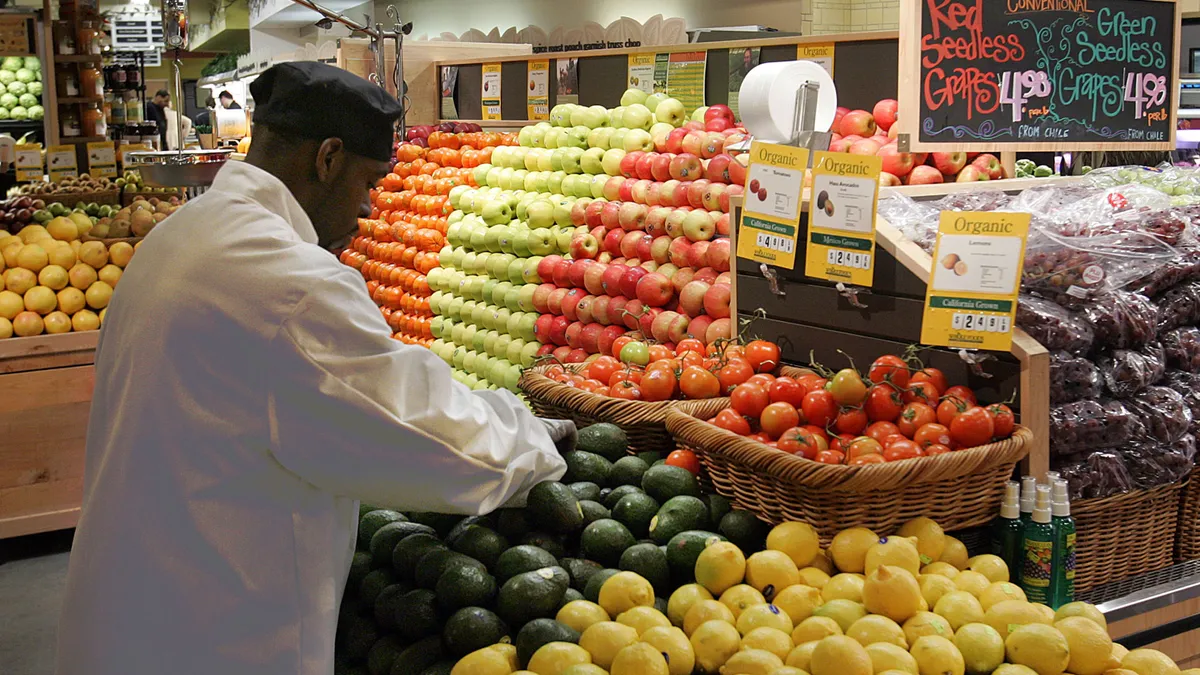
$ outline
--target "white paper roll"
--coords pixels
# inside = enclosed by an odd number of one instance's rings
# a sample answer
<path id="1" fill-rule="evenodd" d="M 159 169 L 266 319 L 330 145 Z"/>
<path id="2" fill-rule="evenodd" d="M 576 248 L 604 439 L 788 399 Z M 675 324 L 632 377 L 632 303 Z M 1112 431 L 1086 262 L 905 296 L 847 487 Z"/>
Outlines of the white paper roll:
<path id="1" fill-rule="evenodd" d="M 796 91 L 808 81 L 815 81 L 820 85 L 814 131 L 828 131 L 832 124 L 837 108 L 837 92 L 831 77 L 820 65 L 807 61 L 766 62 L 752 69 L 744 79 L 739 92 L 739 111 L 744 125 L 756 139 L 783 142 L 790 139 L 796 99 Z"/>

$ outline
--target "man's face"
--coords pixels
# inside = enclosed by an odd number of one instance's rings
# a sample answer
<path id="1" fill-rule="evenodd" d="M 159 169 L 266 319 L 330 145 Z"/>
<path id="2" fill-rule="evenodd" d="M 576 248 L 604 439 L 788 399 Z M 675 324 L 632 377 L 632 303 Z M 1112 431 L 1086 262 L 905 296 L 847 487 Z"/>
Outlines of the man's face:
<path id="1" fill-rule="evenodd" d="M 228 96 L 221 96 L 220 98 L 221 108 L 228 108 L 233 101 L 232 97 Z"/>
<path id="2" fill-rule="evenodd" d="M 375 160 L 348 152 L 343 149 L 335 170 L 326 175 L 324 183 L 327 187 L 321 223 L 314 223 L 322 247 L 329 249 L 344 245 L 357 229 L 357 219 L 369 217 L 371 212 L 369 192 L 391 169 L 390 162 Z"/>
<path id="3" fill-rule="evenodd" d="M 169 96 L 154 95 L 153 102 L 157 105 L 161 107 L 165 107 L 169 105 Z"/>

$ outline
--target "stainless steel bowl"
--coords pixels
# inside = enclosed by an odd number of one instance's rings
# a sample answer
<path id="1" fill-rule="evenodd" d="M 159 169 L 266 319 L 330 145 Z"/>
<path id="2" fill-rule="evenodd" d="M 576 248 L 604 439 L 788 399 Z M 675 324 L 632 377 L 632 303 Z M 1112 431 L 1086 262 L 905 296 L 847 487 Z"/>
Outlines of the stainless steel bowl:
<path id="1" fill-rule="evenodd" d="M 210 185 L 218 172 L 233 152 L 229 149 L 201 149 L 201 150 L 139 152 L 127 153 L 126 158 L 129 168 L 138 169 L 144 183 L 154 187 L 201 187 Z"/>

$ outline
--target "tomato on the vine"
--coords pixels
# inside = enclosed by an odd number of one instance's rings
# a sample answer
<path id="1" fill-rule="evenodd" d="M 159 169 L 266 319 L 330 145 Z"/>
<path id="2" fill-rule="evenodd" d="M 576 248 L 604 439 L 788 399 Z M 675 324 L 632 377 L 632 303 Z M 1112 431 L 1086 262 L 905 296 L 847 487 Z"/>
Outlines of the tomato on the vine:
<path id="1" fill-rule="evenodd" d="M 968 402 L 971 406 L 978 405 L 976 394 L 968 387 L 960 385 L 956 385 L 948 388 L 942 392 L 942 398 L 954 398 Z"/>
<path id="2" fill-rule="evenodd" d="M 845 455 L 840 451 L 831 449 L 818 453 L 815 461 L 828 464 L 839 465 L 844 463 Z"/>
<path id="3" fill-rule="evenodd" d="M 877 384 L 871 388 L 863 405 L 870 421 L 892 421 L 896 419 L 902 410 L 904 402 L 899 391 L 887 384 Z"/>
<path id="4" fill-rule="evenodd" d="M 867 387 L 858 372 L 850 368 L 846 368 L 837 372 L 827 386 L 828 389 L 838 404 L 844 406 L 853 406 L 860 405 L 867 395 Z"/>
<path id="5" fill-rule="evenodd" d="M 588 377 L 599 381 L 606 384 L 614 373 L 624 366 L 616 359 L 610 356 L 600 356 L 588 366 L 587 371 Z"/>
<path id="6" fill-rule="evenodd" d="M 640 383 L 644 401 L 667 401 L 675 396 L 677 382 L 673 372 L 663 369 L 647 370 Z"/>
<path id="7" fill-rule="evenodd" d="M 688 351 L 680 354 L 677 360 L 683 367 L 694 366 L 701 367 L 705 367 L 705 363 L 706 359 L 700 354 L 694 351 Z"/>
<path id="8" fill-rule="evenodd" d="M 787 377 L 779 377 L 769 386 L 768 391 L 771 402 L 786 402 L 796 407 L 800 406 L 806 393 L 805 389 L 794 379 Z"/>
<path id="9" fill-rule="evenodd" d="M 747 383 L 753 383 L 760 384 L 765 390 L 769 390 L 769 387 L 774 383 L 776 379 L 773 375 L 765 373 L 757 373 L 747 380 Z"/>
<path id="10" fill-rule="evenodd" d="M 903 403 L 922 402 L 932 407 L 937 405 L 940 398 L 940 393 L 932 383 L 928 382 L 911 382 L 909 386 L 903 393 L 902 397 Z"/>
<path id="11" fill-rule="evenodd" d="M 924 403 L 912 402 L 905 406 L 898 419 L 897 425 L 901 433 L 907 437 L 912 438 L 918 429 L 926 424 L 936 422 L 936 414 L 933 408 Z"/>
<path id="12" fill-rule="evenodd" d="M 714 423 L 717 426 L 742 436 L 747 436 L 752 432 L 749 422 L 744 418 L 731 409 L 725 409 L 716 416 Z"/>
<path id="13" fill-rule="evenodd" d="M 889 421 L 878 421 L 869 425 L 865 431 L 865 435 L 870 437 L 882 443 L 891 435 L 900 433 L 897 425 Z"/>
<path id="14" fill-rule="evenodd" d="M 802 456 L 808 459 L 815 459 L 818 453 L 827 449 L 827 444 L 823 438 L 817 436 L 807 429 L 800 427 L 792 427 L 783 432 L 777 442 L 777 447 L 781 450 L 790 454 Z"/>
<path id="15" fill-rule="evenodd" d="M 621 381 L 610 387 L 609 393 L 610 397 L 627 400 L 641 400 L 642 394 L 640 387 L 636 384 L 630 381 Z"/>
<path id="16" fill-rule="evenodd" d="M 803 397 L 801 409 L 805 418 L 809 423 L 822 427 L 827 427 L 836 418 L 838 411 L 838 405 L 831 393 L 825 390 L 811 391 Z"/>
<path id="17" fill-rule="evenodd" d="M 563 366 L 558 364 L 553 364 L 546 369 L 543 373 L 546 377 L 557 381 L 565 374 L 565 370 Z"/>
<path id="18" fill-rule="evenodd" d="M 799 425 L 801 421 L 800 413 L 790 404 L 779 402 L 770 404 L 765 408 L 759 418 L 761 429 L 773 439 L 777 439 L 786 430 Z"/>
<path id="19" fill-rule="evenodd" d="M 619 352 L 618 357 L 622 362 L 643 366 L 650 362 L 650 353 L 649 348 L 645 343 L 633 341 L 624 345 Z"/>
<path id="20" fill-rule="evenodd" d="M 987 411 L 992 418 L 994 427 L 993 431 L 994 437 L 1001 439 L 1006 438 L 1012 435 L 1015 424 L 1015 418 L 1013 413 L 1007 405 L 1001 403 L 988 406 Z"/>
<path id="21" fill-rule="evenodd" d="M 944 426 L 949 427 L 957 416 L 972 406 L 969 402 L 957 397 L 945 396 L 936 408 L 937 418 L 938 423 Z"/>
<path id="22" fill-rule="evenodd" d="M 700 463 L 696 454 L 690 450 L 681 449 L 673 451 L 669 454 L 665 461 L 666 465 L 681 467 L 698 476 L 700 472 Z"/>
<path id="23" fill-rule="evenodd" d="M 881 464 L 886 462 L 882 455 L 870 454 L 862 455 L 849 460 L 848 464 L 854 466 L 858 466 L 874 464 Z"/>
<path id="24" fill-rule="evenodd" d="M 651 362 L 664 360 L 672 358 L 675 356 L 675 352 L 663 345 L 659 344 L 655 344 L 648 347 L 649 358 Z"/>
<path id="25" fill-rule="evenodd" d="M 608 386 L 598 380 L 588 379 L 580 386 L 581 389 L 590 393 L 594 393 L 603 395 L 608 392 Z"/>
<path id="26" fill-rule="evenodd" d="M 951 449 L 948 446 L 941 444 L 933 444 L 923 449 L 926 457 L 938 455 L 951 453 Z"/>
<path id="27" fill-rule="evenodd" d="M 829 432 L 823 428 L 815 425 L 808 424 L 803 427 L 812 432 L 816 435 L 823 438 L 828 442 L 829 438 Z"/>
<path id="28" fill-rule="evenodd" d="M 693 338 L 687 338 L 680 341 L 676 346 L 675 352 L 678 356 L 690 351 L 703 355 L 705 350 L 704 345 L 701 341 Z"/>
<path id="29" fill-rule="evenodd" d="M 622 382 L 631 382 L 639 385 L 643 377 L 643 371 L 626 367 L 613 373 L 608 380 L 609 387 L 614 386 Z"/>
<path id="30" fill-rule="evenodd" d="M 618 357 L 623 347 L 629 343 L 634 342 L 634 338 L 624 335 L 617 338 L 613 341 L 611 349 L 613 357 Z"/>
<path id="31" fill-rule="evenodd" d="M 838 414 L 834 422 L 834 426 L 838 433 L 855 434 L 861 434 L 868 424 L 869 420 L 866 412 L 861 408 L 843 408 Z"/>
<path id="32" fill-rule="evenodd" d="M 910 373 L 907 363 L 899 357 L 894 355 L 886 355 L 878 358 L 872 363 L 868 373 L 868 379 L 875 384 L 888 383 L 899 389 L 903 389 L 908 385 L 910 378 Z"/>
<path id="33" fill-rule="evenodd" d="M 763 340 L 753 340 L 746 345 L 744 349 L 745 356 L 755 371 L 760 373 L 773 371 L 780 365 L 780 349 L 776 344 Z"/>
<path id="34" fill-rule="evenodd" d="M 884 459 L 890 462 L 906 459 L 911 459 L 920 457 L 924 454 L 920 446 L 911 441 L 906 440 L 902 440 L 893 443 L 885 448 L 883 454 Z"/>
<path id="35" fill-rule="evenodd" d="M 922 426 L 917 430 L 913 437 L 913 441 L 923 448 L 938 444 L 948 446 L 952 443 L 949 428 L 943 424 L 937 423 L 930 423 Z"/>
<path id="36" fill-rule="evenodd" d="M 856 437 L 846 434 L 839 434 L 830 439 L 830 448 L 841 453 L 844 456 L 848 451 L 849 445 L 854 441 Z"/>
<path id="37" fill-rule="evenodd" d="M 815 391 L 825 391 L 829 380 L 814 373 L 810 373 L 795 378 L 796 382 L 803 388 L 806 394 Z"/>
<path id="38" fill-rule="evenodd" d="M 754 373 L 753 369 L 748 361 L 744 359 L 739 358 L 732 359 L 724 366 L 719 369 L 716 374 L 720 384 L 721 395 L 726 395 L 735 387 L 747 381 Z"/>
<path id="39" fill-rule="evenodd" d="M 767 390 L 756 384 L 749 382 L 736 386 L 730 394 L 732 408 L 741 415 L 754 418 L 758 418 L 766 407 L 771 402 Z"/>
<path id="40" fill-rule="evenodd" d="M 994 436 L 994 423 L 992 417 L 986 410 L 980 407 L 972 407 L 958 415 L 950 426 L 950 433 L 953 441 L 963 447 L 973 447 L 989 443 Z"/>
<path id="41" fill-rule="evenodd" d="M 679 378 L 679 387 L 684 396 L 690 399 L 706 399 L 720 396 L 720 382 L 715 374 L 697 366 L 689 366 L 684 369 Z"/>
<path id="42" fill-rule="evenodd" d="M 765 444 L 772 441 L 768 434 L 761 432 L 757 433 L 753 433 L 747 436 L 748 439 L 757 441 Z"/>
<path id="43" fill-rule="evenodd" d="M 855 439 L 848 445 L 846 456 L 852 460 L 861 456 L 870 454 L 881 455 L 883 451 L 883 446 L 876 440 L 866 436 L 862 436 Z"/>
<path id="44" fill-rule="evenodd" d="M 915 383 L 922 382 L 929 382 L 935 387 L 939 394 L 947 389 L 947 381 L 945 376 L 938 368 L 926 367 L 912 374 L 910 378 L 910 386 Z"/>

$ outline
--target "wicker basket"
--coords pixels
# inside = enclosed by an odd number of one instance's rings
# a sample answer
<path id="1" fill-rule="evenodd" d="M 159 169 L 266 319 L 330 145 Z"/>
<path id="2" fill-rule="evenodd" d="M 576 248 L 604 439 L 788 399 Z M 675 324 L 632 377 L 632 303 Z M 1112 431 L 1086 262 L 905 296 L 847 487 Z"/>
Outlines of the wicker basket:
<path id="1" fill-rule="evenodd" d="M 1175 555 L 1178 560 L 1200 560 L 1200 471 L 1194 471 L 1187 484 L 1182 490 Z"/>
<path id="2" fill-rule="evenodd" d="M 1165 568 L 1172 564 L 1179 513 L 1179 491 L 1184 483 L 1174 483 L 1110 497 L 1075 501 L 1071 507 L 1076 526 L 1076 558 L 1075 591 L 1079 592 L 1110 582 Z"/>
<path id="3" fill-rule="evenodd" d="M 797 520 L 813 524 L 825 545 L 843 528 L 862 526 L 882 534 L 890 533 L 909 520 L 922 515 L 935 519 L 947 532 L 987 524 L 997 515 L 1006 483 L 1011 477 L 1016 463 L 1028 453 L 1033 433 L 1019 425 L 1009 440 L 938 456 L 868 466 L 836 466 L 815 462 L 773 449 L 677 411 L 667 415 L 667 427 L 679 445 L 696 451 L 714 490 L 770 523 Z"/>
<path id="4" fill-rule="evenodd" d="M 120 191 L 113 190 L 100 192 L 82 193 L 69 193 L 37 194 L 21 195 L 34 199 L 41 199 L 47 204 L 60 203 L 67 207 L 73 207 L 80 203 L 94 203 L 102 205 L 118 205 L 120 201 Z"/>

